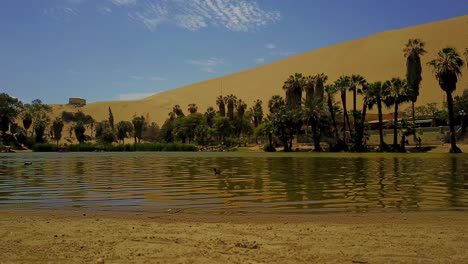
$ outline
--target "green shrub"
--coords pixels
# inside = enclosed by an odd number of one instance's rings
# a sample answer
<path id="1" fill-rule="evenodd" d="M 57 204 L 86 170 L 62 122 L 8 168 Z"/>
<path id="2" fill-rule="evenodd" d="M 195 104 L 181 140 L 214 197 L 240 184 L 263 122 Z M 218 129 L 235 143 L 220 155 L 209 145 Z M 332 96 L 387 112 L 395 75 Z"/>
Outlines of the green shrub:
<path id="1" fill-rule="evenodd" d="M 74 144 L 66 146 L 67 149 L 72 152 L 92 152 L 96 151 L 117 152 L 132 152 L 136 151 L 145 152 L 159 152 L 163 151 L 167 152 L 171 151 L 190 152 L 198 151 L 198 148 L 194 145 L 190 144 L 174 143 L 138 143 L 136 144 L 115 145 L 111 144 Z M 36 147 L 32 150 L 39 152 L 52 151 L 57 151 L 57 147 L 52 144 L 35 144 Z"/>
<path id="2" fill-rule="evenodd" d="M 276 148 L 273 146 L 269 144 L 265 144 L 263 148 L 264 151 L 267 152 L 276 152 Z"/>
<path id="3" fill-rule="evenodd" d="M 56 152 L 57 150 L 57 146 L 56 144 L 44 143 L 37 143 L 32 146 L 32 150 L 35 152 Z"/>

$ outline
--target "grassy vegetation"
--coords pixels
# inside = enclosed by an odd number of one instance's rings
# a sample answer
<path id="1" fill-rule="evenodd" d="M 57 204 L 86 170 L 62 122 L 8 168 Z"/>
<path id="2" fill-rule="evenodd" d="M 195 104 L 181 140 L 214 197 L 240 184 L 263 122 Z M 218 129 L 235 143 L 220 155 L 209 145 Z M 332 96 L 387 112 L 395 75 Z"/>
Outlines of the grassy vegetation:
<path id="1" fill-rule="evenodd" d="M 116 152 L 133 152 L 137 151 L 148 152 L 191 152 L 198 151 L 198 148 L 194 145 L 190 144 L 172 143 L 140 143 L 138 144 L 112 145 L 112 144 L 105 145 L 99 144 L 74 144 L 66 146 L 65 149 L 72 152 L 93 152 L 97 151 Z M 54 144 L 43 143 L 45 144 L 36 144 L 32 147 L 34 152 L 53 152 L 58 151 L 58 147 Z"/>

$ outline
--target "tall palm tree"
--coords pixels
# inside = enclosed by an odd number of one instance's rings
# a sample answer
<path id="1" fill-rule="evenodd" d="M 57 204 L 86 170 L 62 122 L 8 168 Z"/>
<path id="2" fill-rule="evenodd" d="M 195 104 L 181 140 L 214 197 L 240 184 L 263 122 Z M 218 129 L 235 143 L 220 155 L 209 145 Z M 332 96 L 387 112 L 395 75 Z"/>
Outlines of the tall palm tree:
<path id="1" fill-rule="evenodd" d="M 206 119 L 208 126 L 211 127 L 213 126 L 214 119 L 216 115 L 216 113 L 213 107 L 209 106 L 211 107 L 208 107 L 204 115 Z"/>
<path id="2" fill-rule="evenodd" d="M 393 144 L 394 150 L 399 150 L 397 129 L 398 125 L 398 113 L 400 104 L 408 101 L 408 87 L 406 81 L 399 78 L 393 78 L 384 83 L 385 90 L 387 90 L 387 95 L 385 99 L 385 104 L 388 106 L 394 106 L 394 131 Z"/>
<path id="3" fill-rule="evenodd" d="M 328 76 L 323 73 L 321 73 L 314 76 L 315 82 L 315 97 L 320 101 L 322 101 L 324 97 L 324 88 L 325 84 L 328 79 Z"/>
<path id="4" fill-rule="evenodd" d="M 234 109 L 237 103 L 237 98 L 235 95 L 231 94 L 224 97 L 224 102 L 227 106 L 227 116 L 231 122 L 234 118 Z"/>
<path id="5" fill-rule="evenodd" d="M 421 61 L 420 57 L 426 53 L 426 50 L 424 49 L 425 43 L 419 39 L 409 39 L 403 50 L 405 58 L 407 59 L 406 64 L 406 80 L 408 84 L 409 95 L 409 99 L 412 103 L 412 117 L 413 125 L 415 122 L 415 103 L 419 95 L 420 81 L 421 83 L 422 79 L 421 73 L 422 73 Z"/>
<path id="6" fill-rule="evenodd" d="M 275 95 L 273 96 L 272 96 L 268 103 L 268 106 L 270 113 L 274 113 L 279 110 L 279 108 L 284 105 L 285 105 L 285 102 L 283 98 L 279 95 Z"/>
<path id="7" fill-rule="evenodd" d="M 241 99 L 240 98 L 237 102 L 236 107 L 237 114 L 240 119 L 243 119 L 244 117 L 247 106 L 247 104 Z"/>
<path id="8" fill-rule="evenodd" d="M 371 90 L 369 86 L 366 81 L 365 85 L 364 83 L 360 92 L 363 96 L 363 104 L 360 119 L 356 126 L 357 141 L 356 142 L 356 150 L 359 151 L 364 151 L 363 144 L 362 146 L 364 135 L 365 126 L 365 122 L 367 111 L 367 109 L 374 103 Z"/>
<path id="9" fill-rule="evenodd" d="M 350 126 L 349 117 L 347 111 L 346 98 L 346 94 L 350 86 L 351 82 L 351 78 L 348 76 L 342 76 L 337 80 L 335 82 L 335 86 L 338 91 L 340 91 L 344 117 L 343 122 L 343 140 L 346 141 L 346 127 L 349 131 L 350 130 Z"/>
<path id="10" fill-rule="evenodd" d="M 304 102 L 304 109 L 303 111 L 306 125 L 310 125 L 312 129 L 313 138 L 314 146 L 314 151 L 321 151 L 320 140 L 321 136 L 320 129 L 320 120 L 323 110 L 323 101 L 320 101 L 318 97 L 313 97 L 309 100 Z"/>
<path id="11" fill-rule="evenodd" d="M 379 132 L 379 145 L 380 151 L 383 151 L 387 149 L 387 145 L 384 141 L 383 128 L 383 115 L 382 108 L 384 100 L 386 96 L 386 92 L 385 87 L 381 82 L 374 82 L 369 85 L 368 92 L 369 92 L 368 99 L 369 99 L 368 104 L 369 109 L 373 109 L 374 104 L 377 105 L 378 112 Z"/>
<path id="12" fill-rule="evenodd" d="M 255 128 L 259 126 L 258 125 L 262 123 L 263 118 L 263 114 L 262 101 L 259 99 L 255 100 L 253 106 L 251 109 L 252 116 L 254 120 L 254 126 Z"/>
<path id="13" fill-rule="evenodd" d="M 220 116 L 224 117 L 226 114 L 224 99 L 225 98 L 221 95 L 219 95 L 216 100 L 216 104 L 218 105 L 219 111 Z"/>
<path id="14" fill-rule="evenodd" d="M 437 58 L 429 62 L 428 64 L 433 67 L 433 71 L 435 76 L 439 83 L 439 85 L 443 91 L 445 91 L 447 98 L 447 103 L 449 115 L 450 136 L 451 146 L 450 153 L 460 153 L 462 152 L 456 144 L 456 137 L 454 125 L 454 121 L 453 102 L 452 93 L 456 90 L 456 86 L 458 79 L 462 74 L 461 69 L 463 66 L 464 62 L 458 53 L 454 48 L 448 47 L 438 51 Z"/>
<path id="15" fill-rule="evenodd" d="M 357 110 L 357 93 L 358 95 L 361 91 L 361 90 L 366 83 L 366 81 L 364 77 L 360 75 L 355 75 L 353 74 L 350 78 L 350 85 L 349 89 L 352 93 L 353 91 L 353 112 L 356 112 Z"/>
<path id="16" fill-rule="evenodd" d="M 357 109 L 357 94 L 361 94 L 362 90 L 366 83 L 366 81 L 364 77 L 360 75 L 355 75 L 353 74 L 350 79 L 350 85 L 349 90 L 353 92 L 353 113 L 352 111 L 354 127 L 355 131 L 358 124 Z"/>
<path id="17" fill-rule="evenodd" d="M 313 76 L 309 75 L 309 76 L 304 77 L 304 84 L 303 89 L 305 93 L 305 100 L 306 102 L 310 100 L 314 97 L 315 92 L 315 88 L 316 80 L 315 76 Z"/>
<path id="18" fill-rule="evenodd" d="M 291 109 L 300 107 L 302 102 L 302 93 L 305 82 L 305 79 L 302 74 L 298 73 L 295 73 L 295 76 L 291 75 L 284 83 L 283 88 L 285 90 L 286 94 L 286 105 Z"/>
<path id="19" fill-rule="evenodd" d="M 332 120 L 334 130 L 334 134 L 337 140 L 338 139 L 339 139 L 338 131 L 336 122 L 335 109 L 334 111 L 333 100 L 334 96 L 337 91 L 335 85 L 326 85 L 324 88 L 324 89 L 327 94 L 327 103 L 328 109 L 330 113 Z"/>

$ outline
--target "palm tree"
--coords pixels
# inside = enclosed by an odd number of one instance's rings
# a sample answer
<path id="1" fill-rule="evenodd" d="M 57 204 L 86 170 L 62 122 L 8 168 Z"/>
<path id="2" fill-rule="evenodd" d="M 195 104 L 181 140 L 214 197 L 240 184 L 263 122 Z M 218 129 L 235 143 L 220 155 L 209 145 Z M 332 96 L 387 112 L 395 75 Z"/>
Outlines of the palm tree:
<path id="1" fill-rule="evenodd" d="M 209 106 L 211 107 L 208 107 L 204 115 L 206 119 L 208 126 L 211 127 L 213 126 L 214 118 L 216 115 L 216 113 L 213 107 Z"/>
<path id="2" fill-rule="evenodd" d="M 174 115 L 175 113 L 177 116 L 178 117 L 184 117 L 184 114 L 181 107 L 179 106 L 181 105 L 175 105 L 173 108 Z"/>
<path id="3" fill-rule="evenodd" d="M 191 113 L 189 114 L 193 114 L 197 112 L 198 108 L 198 106 L 194 103 L 192 103 L 188 105 L 188 111 Z"/>
<path id="4" fill-rule="evenodd" d="M 346 97 L 346 93 L 351 85 L 351 78 L 348 76 L 342 76 L 337 80 L 335 81 L 335 85 L 336 89 L 340 91 L 343 108 L 344 119 L 343 120 L 343 140 L 346 141 L 346 127 L 349 131 L 350 130 L 350 126 L 349 117 L 347 112 Z"/>
<path id="5" fill-rule="evenodd" d="M 247 106 L 247 104 L 241 99 L 240 98 L 237 102 L 236 106 L 237 114 L 240 119 L 243 119 L 244 117 Z"/>
<path id="6" fill-rule="evenodd" d="M 272 96 L 268 103 L 268 105 L 270 113 L 275 113 L 279 108 L 285 104 L 285 102 L 283 98 L 279 95 L 275 95 L 273 96 Z"/>
<path id="7" fill-rule="evenodd" d="M 168 113 L 168 117 L 169 121 L 174 121 L 176 118 L 176 114 L 175 113 L 171 111 L 171 112 Z"/>
<path id="8" fill-rule="evenodd" d="M 224 117 L 226 113 L 225 108 L 224 97 L 221 95 L 219 95 L 216 100 L 216 104 L 218 105 L 219 111 L 220 116 L 223 116 Z"/>
<path id="9" fill-rule="evenodd" d="M 313 97 L 309 100 L 304 102 L 304 112 L 303 110 L 306 125 L 310 125 L 312 129 L 314 145 L 314 151 L 321 151 L 320 140 L 321 136 L 319 127 L 320 125 L 320 120 L 323 110 L 323 103 L 318 98 L 314 97 Z"/>
<path id="10" fill-rule="evenodd" d="M 409 39 L 404 49 L 404 55 L 407 59 L 406 64 L 406 80 L 408 84 L 409 95 L 409 99 L 412 103 L 412 120 L 415 125 L 415 103 L 419 95 L 420 81 L 421 83 L 422 79 L 421 73 L 422 73 L 421 61 L 420 57 L 426 53 L 426 50 L 424 49 L 425 43 L 419 39 Z"/>
<path id="11" fill-rule="evenodd" d="M 283 88 L 285 90 L 286 94 L 286 105 L 291 109 L 300 107 L 302 102 L 302 92 L 305 85 L 305 79 L 302 74 L 298 73 L 295 73 L 295 76 L 291 75 L 284 83 Z"/>
<path id="12" fill-rule="evenodd" d="M 322 101 L 324 97 L 324 86 L 327 80 L 328 80 L 328 76 L 323 73 L 322 73 L 314 76 L 315 82 L 315 97 L 320 101 Z"/>
<path id="13" fill-rule="evenodd" d="M 356 131 L 356 127 L 358 123 L 357 112 L 357 94 L 361 94 L 362 90 L 366 83 L 366 81 L 364 77 L 360 75 L 352 75 L 351 77 L 349 90 L 353 92 L 353 118 L 354 128 Z"/>
<path id="14" fill-rule="evenodd" d="M 460 56 L 454 48 L 447 47 L 438 52 L 437 58 L 429 62 L 428 64 L 433 67 L 433 71 L 435 76 L 439 83 L 439 85 L 443 91 L 445 91 L 447 98 L 447 103 L 449 115 L 450 136 L 451 146 L 450 153 L 461 153 L 462 151 L 457 147 L 456 142 L 456 137 L 454 125 L 454 121 L 453 102 L 452 93 L 456 90 L 456 86 L 458 79 L 462 74 L 461 69 L 464 63 L 464 62 Z"/>
<path id="15" fill-rule="evenodd" d="M 253 117 L 254 125 L 255 128 L 262 123 L 263 118 L 263 114 L 262 101 L 258 99 L 254 102 L 253 108 L 252 106 L 251 111 Z"/>
<path id="16" fill-rule="evenodd" d="M 383 117 L 382 108 L 385 97 L 385 86 L 380 82 L 374 82 L 369 85 L 368 92 L 368 107 L 372 110 L 375 103 L 377 106 L 378 111 L 379 131 L 379 145 L 380 151 L 383 151 L 387 149 L 387 145 L 384 141 L 383 128 Z"/>
<path id="17" fill-rule="evenodd" d="M 384 89 L 388 92 L 384 102 L 388 106 L 394 106 L 394 131 L 393 144 L 394 150 L 397 150 L 399 145 L 398 144 L 397 130 L 398 124 L 398 110 L 400 104 L 408 101 L 408 87 L 406 81 L 399 78 L 393 78 L 384 83 Z"/>
<path id="18" fill-rule="evenodd" d="M 336 122 L 335 109 L 334 111 L 333 101 L 334 95 L 337 91 L 336 87 L 333 85 L 326 85 L 324 88 L 324 89 L 327 94 L 327 103 L 328 109 L 330 113 L 332 120 L 334 130 L 334 134 L 337 140 L 338 139 L 339 139 L 338 131 Z"/>
<path id="19" fill-rule="evenodd" d="M 315 88 L 316 80 L 315 76 L 310 76 L 304 77 L 304 84 L 303 89 L 305 93 L 305 101 L 307 102 L 311 100 L 315 94 Z"/>
<path id="20" fill-rule="evenodd" d="M 349 91 L 352 91 L 353 93 L 353 112 L 356 112 L 357 110 L 357 93 L 358 95 L 361 91 L 361 90 L 366 83 L 366 81 L 364 77 L 360 75 L 355 75 L 353 74 L 350 78 L 350 84 Z"/>
<path id="21" fill-rule="evenodd" d="M 466 48 L 464 54 L 466 58 L 466 61 L 468 62 L 468 48 Z M 468 67 L 468 63 L 467 63 L 467 67 Z"/>
<path id="22" fill-rule="evenodd" d="M 234 95 L 232 94 L 224 97 L 224 102 L 227 106 L 227 116 L 231 122 L 234 118 L 234 109 L 237 103 L 237 97 Z"/>
<path id="23" fill-rule="evenodd" d="M 367 110 L 374 102 L 369 84 L 365 83 L 362 87 L 361 91 L 360 92 L 363 96 L 363 104 L 361 113 L 360 120 L 357 124 L 356 129 L 356 150 L 359 151 L 363 151 L 363 144 L 362 146 L 364 135 L 365 126 L 365 122 L 367 111 Z"/>

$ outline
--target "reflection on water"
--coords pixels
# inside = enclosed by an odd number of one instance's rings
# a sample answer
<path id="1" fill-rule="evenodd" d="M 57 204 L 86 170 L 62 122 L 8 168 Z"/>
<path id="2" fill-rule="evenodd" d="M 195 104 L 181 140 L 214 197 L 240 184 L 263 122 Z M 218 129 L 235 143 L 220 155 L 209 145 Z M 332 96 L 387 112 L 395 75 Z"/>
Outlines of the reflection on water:
<path id="1" fill-rule="evenodd" d="M 0 156 L 0 209 L 59 209 L 74 209 L 144 211 L 161 212 L 170 209 L 180 209 L 194 213 L 218 213 L 249 212 L 282 213 L 289 212 L 302 213 L 322 211 L 356 211 L 413 210 L 468 209 L 468 155 L 404 155 L 380 154 L 352 156 L 348 155 L 337 156 L 310 154 L 273 155 L 269 154 L 187 153 L 32 153 L 28 154 L 5 154 Z M 214 175 L 213 168 L 221 168 L 221 175 Z M 25 166 L 24 161 L 32 161 L 32 165 Z"/>

